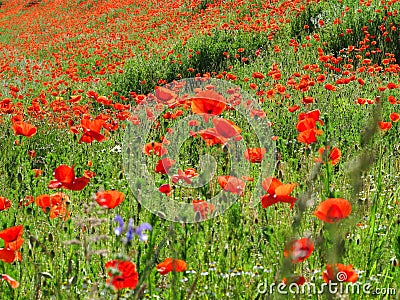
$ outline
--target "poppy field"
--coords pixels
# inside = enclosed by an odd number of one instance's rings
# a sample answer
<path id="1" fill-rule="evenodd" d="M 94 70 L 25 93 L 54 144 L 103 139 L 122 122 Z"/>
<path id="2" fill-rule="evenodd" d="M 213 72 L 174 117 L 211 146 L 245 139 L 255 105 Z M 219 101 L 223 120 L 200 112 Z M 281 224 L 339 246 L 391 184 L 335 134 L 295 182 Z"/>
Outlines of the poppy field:
<path id="1" fill-rule="evenodd" d="M 238 0 L 140 0 L 0 0 L 0 275 L 0 299 L 317 299 L 399 299 L 400 295 L 400 64 L 400 0 Z"/>

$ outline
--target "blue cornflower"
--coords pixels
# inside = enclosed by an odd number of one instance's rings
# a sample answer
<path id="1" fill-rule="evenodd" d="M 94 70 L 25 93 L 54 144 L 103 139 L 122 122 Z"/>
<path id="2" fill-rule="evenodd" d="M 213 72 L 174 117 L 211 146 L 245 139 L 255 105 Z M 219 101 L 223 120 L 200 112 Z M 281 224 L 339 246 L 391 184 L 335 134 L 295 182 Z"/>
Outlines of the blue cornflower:
<path id="1" fill-rule="evenodd" d="M 140 241 L 147 242 L 148 238 L 148 234 L 142 233 L 147 230 L 151 231 L 152 230 L 152 226 L 148 223 L 144 223 L 140 224 L 137 228 L 133 227 L 133 219 L 131 218 L 130 217 L 126 231 L 126 236 L 124 239 L 124 243 L 130 243 L 136 234 L 139 237 Z M 120 236 L 125 230 L 125 224 L 121 216 L 117 214 L 113 220 L 118 222 L 119 226 L 114 229 L 115 235 Z"/>
<path id="2" fill-rule="evenodd" d="M 124 230 L 124 222 L 121 216 L 120 215 L 116 215 L 114 219 L 115 222 L 116 220 L 119 224 L 119 227 L 116 227 L 114 230 L 114 231 L 117 236 L 121 235 L 121 234 Z"/>
<path id="3" fill-rule="evenodd" d="M 135 231 L 133 227 L 133 219 L 131 219 L 133 218 L 129 219 L 128 229 L 127 230 L 126 237 L 126 241 L 127 243 L 131 241 L 133 239 L 135 232 Z"/>
<path id="4" fill-rule="evenodd" d="M 146 242 L 148 238 L 148 235 L 143 233 L 143 231 L 147 230 L 151 231 L 152 230 L 152 226 L 148 223 L 142 223 L 136 228 L 135 233 L 135 234 L 139 236 L 140 241 L 142 241 Z"/>

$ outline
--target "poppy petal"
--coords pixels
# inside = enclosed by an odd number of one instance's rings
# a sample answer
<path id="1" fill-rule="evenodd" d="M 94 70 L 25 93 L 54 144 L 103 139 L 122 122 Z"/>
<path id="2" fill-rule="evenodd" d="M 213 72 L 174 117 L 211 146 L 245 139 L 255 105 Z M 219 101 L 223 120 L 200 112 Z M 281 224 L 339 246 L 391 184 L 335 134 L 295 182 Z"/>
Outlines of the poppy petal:
<path id="1" fill-rule="evenodd" d="M 114 190 L 109 190 L 111 191 L 98 192 L 96 195 L 96 202 L 101 206 L 110 209 L 114 208 L 123 202 L 125 195 L 121 192 Z"/>
<path id="2" fill-rule="evenodd" d="M 105 268 L 108 269 L 108 275 L 111 277 L 107 281 L 107 283 L 112 285 L 117 290 L 128 288 L 133 289 L 137 286 L 138 282 L 138 275 L 135 264 L 129 261 L 116 260 L 112 260 L 105 264 Z"/>
<path id="3" fill-rule="evenodd" d="M 19 226 L 15 226 L 2 230 L 0 233 L 0 238 L 4 240 L 5 243 L 9 243 L 15 241 L 22 236 L 23 230 L 23 225 L 17 225 Z"/>
<path id="4" fill-rule="evenodd" d="M 72 183 L 75 178 L 74 167 L 70 167 L 66 165 L 59 165 L 54 171 L 53 175 L 55 179 L 63 184 L 68 184 Z"/>
<path id="5" fill-rule="evenodd" d="M 12 205 L 11 201 L 4 197 L 0 197 L 0 211 L 6 210 L 7 209 L 11 207 Z"/>
<path id="6" fill-rule="evenodd" d="M 76 178 L 72 183 L 63 185 L 64 188 L 75 191 L 79 191 L 81 190 L 89 183 L 90 179 L 86 177 L 82 176 L 84 177 Z"/>
<path id="7" fill-rule="evenodd" d="M 6 263 L 12 263 L 17 259 L 16 254 L 14 250 L 8 249 L 0 248 L 0 260 L 1 260 Z"/>
<path id="8" fill-rule="evenodd" d="M 212 121 L 218 134 L 228 139 L 232 137 L 237 136 L 241 133 L 241 129 L 231 121 L 221 118 L 214 118 Z"/>
<path id="9" fill-rule="evenodd" d="M 241 195 L 243 192 L 246 183 L 240 179 L 233 176 L 218 176 L 217 180 L 220 185 L 223 189 L 224 190 L 232 193 L 235 194 Z"/>
<path id="10" fill-rule="evenodd" d="M 351 204 L 347 200 L 340 198 L 329 198 L 320 204 L 314 212 L 314 215 L 321 220 L 328 223 L 333 223 L 337 222 L 342 219 L 347 217 L 351 213 L 352 209 Z"/>
<path id="11" fill-rule="evenodd" d="M 177 259 L 167 258 L 165 260 L 156 266 L 157 271 L 162 275 L 165 275 L 172 271 L 177 272 L 181 272 L 185 271 L 187 267 L 187 263 L 185 261 Z"/>
<path id="12" fill-rule="evenodd" d="M 283 184 L 277 179 L 276 178 L 268 177 L 269 178 L 265 178 L 262 182 L 262 186 L 265 191 L 269 194 L 275 194 L 275 189 L 279 186 Z"/>
<path id="13" fill-rule="evenodd" d="M 267 194 L 261 197 L 262 208 L 266 208 L 279 202 L 277 198 L 272 195 L 268 194 Z"/>
<path id="14" fill-rule="evenodd" d="M 275 188 L 275 194 L 278 196 L 286 196 L 290 195 L 290 194 L 294 189 L 297 185 L 296 183 L 291 183 L 289 184 L 283 184 Z"/>
<path id="15" fill-rule="evenodd" d="M 308 258 L 312 253 L 314 249 L 314 244 L 311 239 L 307 238 L 302 238 L 297 240 L 293 240 L 286 244 L 284 252 L 284 256 L 291 259 L 293 264 L 294 263 L 298 263 L 302 262 Z"/>
<path id="16" fill-rule="evenodd" d="M 13 289 L 19 287 L 19 282 L 14 279 L 10 276 L 6 274 L 2 274 L 2 279 L 8 282 Z"/>

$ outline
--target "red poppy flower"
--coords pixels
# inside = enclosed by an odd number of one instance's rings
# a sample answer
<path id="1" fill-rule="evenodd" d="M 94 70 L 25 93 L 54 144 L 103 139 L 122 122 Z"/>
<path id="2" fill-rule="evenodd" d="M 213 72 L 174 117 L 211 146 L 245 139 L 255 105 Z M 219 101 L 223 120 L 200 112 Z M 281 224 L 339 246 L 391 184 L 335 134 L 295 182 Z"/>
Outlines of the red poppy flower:
<path id="1" fill-rule="evenodd" d="M 53 219 L 59 217 L 63 219 L 64 221 L 68 220 L 71 214 L 67 209 L 67 205 L 69 202 L 69 198 L 66 194 L 62 193 L 58 193 L 50 195 L 41 195 L 36 197 L 36 205 L 42 208 L 43 212 L 48 213 L 46 212 L 50 211 L 50 219 Z"/>
<path id="2" fill-rule="evenodd" d="M 185 181 L 187 184 L 191 184 L 191 179 L 189 179 L 193 176 L 190 176 L 186 175 L 184 171 L 180 170 L 178 170 L 178 174 L 173 175 L 172 178 L 171 177 L 173 183 L 176 184 L 181 180 Z"/>
<path id="3" fill-rule="evenodd" d="M 199 213 L 202 220 L 204 220 L 208 215 L 212 213 L 214 209 L 214 205 L 203 200 L 194 200 L 192 201 L 194 210 L 195 213 Z"/>
<path id="4" fill-rule="evenodd" d="M 251 109 L 250 111 L 250 115 L 253 119 L 256 116 L 262 119 L 265 119 L 266 118 L 266 114 L 263 110 Z"/>
<path id="5" fill-rule="evenodd" d="M 341 151 L 338 148 L 334 147 L 330 150 L 329 154 L 329 158 L 324 161 L 327 162 L 333 165 L 336 165 L 339 161 L 342 155 Z M 318 162 L 323 163 L 325 154 L 324 153 L 325 151 L 329 151 L 330 148 L 328 146 L 328 150 L 325 150 L 325 147 L 321 147 L 318 151 L 319 154 L 319 158 L 317 158 L 316 157 L 315 162 Z"/>
<path id="6" fill-rule="evenodd" d="M 5 114 L 12 114 L 14 111 L 14 105 L 11 100 L 10 98 L 6 98 L 0 101 L 0 112 L 3 112 Z M 22 121 L 22 118 L 21 119 Z"/>
<path id="7" fill-rule="evenodd" d="M 250 182 L 254 181 L 254 178 L 249 176 L 243 175 L 241 178 L 242 180 L 247 181 L 252 181 Z"/>
<path id="8" fill-rule="evenodd" d="M 72 95 L 70 98 L 69 102 L 72 103 L 74 103 L 79 102 L 82 98 L 82 96 L 80 95 Z"/>
<path id="9" fill-rule="evenodd" d="M 358 99 L 357 97 L 357 103 L 361 105 L 363 105 L 368 101 L 366 100 L 368 99 L 359 97 Z"/>
<path id="10" fill-rule="evenodd" d="M 302 262 L 309 257 L 312 253 L 314 249 L 314 244 L 311 239 L 307 238 L 302 238 L 297 240 L 293 240 L 287 244 L 286 244 L 284 252 L 284 256 L 292 260 L 292 263 L 297 263 Z"/>
<path id="11" fill-rule="evenodd" d="M 214 118 L 212 121 L 215 127 L 216 132 L 221 136 L 227 139 L 229 139 L 233 137 L 237 137 L 241 132 L 241 129 L 231 121 L 221 118 Z"/>
<path id="12" fill-rule="evenodd" d="M 1 197 L 0 195 L 0 211 L 6 210 L 7 209 L 11 207 L 12 205 L 11 201 L 4 197 Z"/>
<path id="13" fill-rule="evenodd" d="M 294 105 L 290 107 L 289 106 L 288 111 L 292 113 L 298 110 L 299 108 L 300 110 L 300 106 L 298 105 Z"/>
<path id="14" fill-rule="evenodd" d="M 23 230 L 23 226 L 19 225 L 5 229 L 0 232 L 0 237 L 4 242 L 4 248 L 0 248 L 0 260 L 1 260 L 7 263 L 11 263 L 17 260 L 21 261 L 22 259 L 21 253 L 18 250 L 22 245 L 24 241 L 22 238 Z"/>
<path id="15" fill-rule="evenodd" d="M 188 168 L 184 170 L 185 177 L 186 175 L 189 178 L 195 177 L 199 175 L 196 170 L 195 168 Z"/>
<path id="16" fill-rule="evenodd" d="M 20 261 L 22 260 L 22 257 L 20 252 L 18 251 L 12 250 L 8 248 L 0 248 L 0 260 L 6 263 L 12 263 L 17 260 Z"/>
<path id="17" fill-rule="evenodd" d="M 291 276 L 293 277 L 289 277 L 289 279 L 285 278 L 283 278 L 282 282 L 286 285 L 295 284 L 299 286 L 303 285 L 306 281 L 304 277 L 302 276 Z"/>
<path id="18" fill-rule="evenodd" d="M 296 183 L 282 184 L 277 178 L 268 177 L 262 181 L 262 186 L 268 194 L 261 197 L 262 208 L 266 208 L 270 206 L 279 202 L 289 203 L 291 204 L 290 208 L 293 208 L 294 204 L 298 199 L 289 195 L 297 185 Z"/>
<path id="19" fill-rule="evenodd" d="M 92 178 L 96 176 L 96 173 L 89 170 L 84 170 L 84 177 L 88 178 L 88 179 Z"/>
<path id="20" fill-rule="evenodd" d="M 340 198 L 329 198 L 320 204 L 314 212 L 314 215 L 321 220 L 328 223 L 333 223 L 337 222 L 342 219 L 347 217 L 351 213 L 352 209 L 351 204 L 347 200 Z"/>
<path id="21" fill-rule="evenodd" d="M 107 284 L 111 284 L 117 290 L 126 288 L 135 289 L 138 283 L 138 275 L 135 264 L 129 261 L 117 260 L 108 261 L 105 265 L 105 268 L 108 269 L 108 275 L 110 278 L 106 280 Z"/>
<path id="22" fill-rule="evenodd" d="M 170 143 L 170 141 L 164 136 L 162 136 L 161 139 L 162 144 L 167 145 L 171 144 Z M 170 135 L 171 134 L 173 133 L 173 129 L 172 128 L 168 128 L 167 131 Z"/>
<path id="23" fill-rule="evenodd" d="M 322 135 L 323 131 L 318 129 L 317 129 L 316 125 L 318 121 L 322 126 L 323 124 L 322 120 L 319 119 L 320 114 L 319 110 L 315 110 L 307 113 L 303 113 L 299 114 L 299 120 L 297 124 L 296 123 L 296 127 L 299 132 L 298 138 L 297 138 L 299 142 L 307 144 L 307 145 L 313 143 L 317 141 L 316 138 L 317 136 Z"/>
<path id="24" fill-rule="evenodd" d="M 326 76 L 322 74 L 321 74 L 317 76 L 316 81 L 320 83 L 324 82 L 326 80 Z"/>
<path id="25" fill-rule="evenodd" d="M 198 126 L 199 125 L 199 121 L 195 120 L 190 120 L 189 122 L 188 120 L 188 125 L 192 127 Z"/>
<path id="26" fill-rule="evenodd" d="M 213 122 L 216 128 L 208 128 L 192 134 L 192 136 L 199 134 L 203 139 L 206 142 L 207 146 L 211 146 L 217 144 L 223 145 L 227 143 L 230 138 L 234 137 L 236 141 L 242 138 L 240 135 L 241 129 L 232 122 L 221 118 L 213 119 Z"/>
<path id="27" fill-rule="evenodd" d="M 105 208 L 111 209 L 114 208 L 123 202 L 125 196 L 123 193 L 116 190 L 108 190 L 110 191 L 98 192 L 96 194 L 96 202 L 101 206 Z"/>
<path id="28" fill-rule="evenodd" d="M 392 123 L 390 122 L 385 122 L 382 121 L 378 122 L 379 127 L 384 131 L 385 131 L 389 130 L 392 126 Z"/>
<path id="29" fill-rule="evenodd" d="M 48 208 L 52 208 L 51 207 L 60 205 L 63 201 L 65 198 L 65 201 L 69 201 L 69 197 L 66 194 L 62 193 L 58 193 L 50 195 L 46 194 L 45 194 L 37 196 L 35 201 L 36 205 L 42 208 L 43 212 L 45 212 L 46 213 Z"/>
<path id="30" fill-rule="evenodd" d="M 217 180 L 218 180 L 219 185 L 223 188 L 223 190 L 230 192 L 234 194 L 242 195 L 245 187 L 245 182 L 240 179 L 236 177 L 227 175 L 228 176 L 218 176 Z"/>
<path id="31" fill-rule="evenodd" d="M 358 275 L 351 265 L 346 265 L 348 266 L 338 263 L 335 266 L 330 264 L 326 265 L 326 269 L 323 273 L 323 278 L 326 283 L 329 283 L 329 281 L 338 282 L 350 282 L 355 283 L 358 279 Z"/>
<path id="32" fill-rule="evenodd" d="M 334 85 L 330 84 L 325 84 L 324 88 L 325 86 L 325 90 L 326 89 L 330 91 L 336 91 L 336 87 Z"/>
<path id="33" fill-rule="evenodd" d="M 62 201 L 61 203 L 54 205 L 50 207 L 50 215 L 49 213 L 50 219 L 53 219 L 57 217 L 61 218 L 65 221 L 69 219 L 71 214 L 67 209 L 67 204 L 69 200 L 69 198 L 68 197 L 68 201 Z"/>
<path id="34" fill-rule="evenodd" d="M 218 144 L 224 145 L 224 144 L 229 140 L 223 137 L 218 134 L 215 128 L 206 128 L 208 129 L 201 130 L 192 134 L 194 136 L 197 134 L 205 141 L 207 146 L 212 146 Z"/>
<path id="35" fill-rule="evenodd" d="M 162 275 L 165 275 L 172 271 L 177 272 L 181 272 L 185 271 L 187 267 L 187 263 L 185 261 L 177 259 L 167 258 L 165 260 L 156 266 L 157 271 Z"/>
<path id="36" fill-rule="evenodd" d="M 247 148 L 244 154 L 245 159 L 251 162 L 252 163 L 259 163 L 262 161 L 263 157 L 266 152 L 266 149 L 264 148 Z"/>
<path id="37" fill-rule="evenodd" d="M 226 101 L 224 97 L 216 92 L 212 90 L 204 90 L 196 94 L 191 100 L 191 108 L 193 113 L 201 115 L 204 115 L 205 121 L 209 121 L 207 115 L 219 115 L 225 110 L 226 106 Z"/>
<path id="38" fill-rule="evenodd" d="M 301 143 L 307 144 L 308 145 L 317 142 L 317 136 L 321 135 L 322 133 L 322 131 L 321 130 L 311 129 L 299 133 L 297 140 Z"/>
<path id="39" fill-rule="evenodd" d="M 4 230 L 0 232 L 0 238 L 4 240 L 5 246 L 5 248 L 16 251 L 20 248 L 24 241 L 24 239 L 22 239 L 23 229 L 23 225 L 18 225 L 20 226 L 15 226 L 5 229 Z"/>
<path id="40" fill-rule="evenodd" d="M 22 121 L 18 121 L 13 123 L 12 128 L 14 131 L 15 135 L 22 135 L 27 137 L 31 137 L 36 134 L 37 130 L 35 126 L 29 123 Z"/>
<path id="41" fill-rule="evenodd" d="M 395 97 L 391 95 L 392 96 L 388 96 L 388 100 L 390 104 L 396 104 L 397 101 Z"/>
<path id="42" fill-rule="evenodd" d="M 264 77 L 264 75 L 262 73 L 258 72 L 254 72 L 252 75 L 253 78 L 263 79 Z"/>
<path id="43" fill-rule="evenodd" d="M 171 186 L 168 184 L 164 184 L 160 186 L 158 190 L 159 190 L 159 192 L 166 194 L 168 196 L 172 195 L 171 194 Z"/>
<path id="44" fill-rule="evenodd" d="M 159 160 L 156 165 L 155 170 L 156 173 L 165 174 L 167 174 L 168 173 L 170 168 L 173 166 L 176 161 L 177 160 L 172 160 L 168 158 L 164 158 L 160 160 Z"/>
<path id="45" fill-rule="evenodd" d="M 160 102 L 169 105 L 171 105 L 175 103 L 178 96 L 177 94 L 170 90 L 166 88 L 162 87 L 156 87 L 156 91 L 155 92 L 157 99 Z"/>
<path id="46" fill-rule="evenodd" d="M 95 140 L 99 142 L 100 142 L 106 139 L 105 138 L 100 132 L 103 126 L 104 126 L 105 120 L 101 119 L 98 119 L 91 121 L 85 118 L 81 120 L 81 125 L 83 130 L 83 134 L 79 141 L 79 143 L 85 142 L 86 143 L 90 143 L 94 141 Z"/>
<path id="47" fill-rule="evenodd" d="M 314 102 L 314 98 L 313 98 L 309 96 L 304 96 L 302 100 L 300 101 L 304 104 L 309 104 Z"/>
<path id="48" fill-rule="evenodd" d="M 34 150 L 28 150 L 28 154 L 31 159 L 34 159 L 32 158 L 36 157 L 36 151 Z"/>
<path id="49" fill-rule="evenodd" d="M 85 177 L 76 178 L 74 171 L 74 166 L 70 167 L 66 165 L 61 165 L 54 170 L 53 175 L 56 178 L 50 182 L 48 186 L 49 189 L 59 188 L 63 188 L 71 190 L 78 191 L 82 190 L 89 182 L 89 178 Z"/>
<path id="50" fill-rule="evenodd" d="M 53 173 L 53 175 L 56 179 L 56 180 L 62 184 L 70 184 L 75 178 L 74 167 L 70 167 L 66 165 L 61 165 L 55 169 Z"/>
<path id="51" fill-rule="evenodd" d="M 167 150 L 162 143 L 156 142 L 149 142 L 144 146 L 143 153 L 149 156 L 150 155 L 154 154 L 159 156 L 160 157 L 164 155 L 168 152 Z"/>
<path id="52" fill-rule="evenodd" d="M 23 116 L 22 114 L 19 114 L 12 116 L 11 121 L 13 123 L 21 121 L 23 121 Z"/>
<path id="53" fill-rule="evenodd" d="M 398 122 L 400 119 L 400 114 L 398 113 L 391 113 L 390 116 L 391 121 L 394 122 Z"/>
<path id="54" fill-rule="evenodd" d="M 250 83 L 249 87 L 252 89 L 256 89 L 259 87 L 254 83 Z"/>
<path id="55" fill-rule="evenodd" d="M 303 132 L 311 129 L 315 129 L 316 127 L 316 121 L 312 118 L 306 118 L 298 121 L 296 125 L 296 129 L 300 132 Z"/>
<path id="56" fill-rule="evenodd" d="M 91 91 L 89 91 L 86 93 L 87 97 L 91 98 L 96 100 L 99 96 L 99 94 L 97 92 L 93 91 L 89 90 Z"/>
<path id="57" fill-rule="evenodd" d="M 319 123 L 323 126 L 324 124 L 322 120 L 320 120 L 320 114 L 321 114 L 319 110 L 318 109 L 307 112 L 303 112 L 299 113 L 298 118 L 300 120 L 302 120 L 310 118 Z"/>
<path id="58" fill-rule="evenodd" d="M 34 173 L 34 178 L 36 178 L 43 174 L 43 170 L 39 169 L 34 169 L 32 170 Z"/>
<path id="59" fill-rule="evenodd" d="M 25 196 L 23 199 L 22 198 L 19 202 L 19 207 L 23 206 L 21 205 L 27 206 L 35 201 L 34 197 L 30 195 Z"/>
<path id="60" fill-rule="evenodd" d="M 10 276 L 6 274 L 2 274 L 1 276 L 3 281 L 4 280 L 7 281 L 13 289 L 19 287 L 19 282 L 14 279 Z"/>

